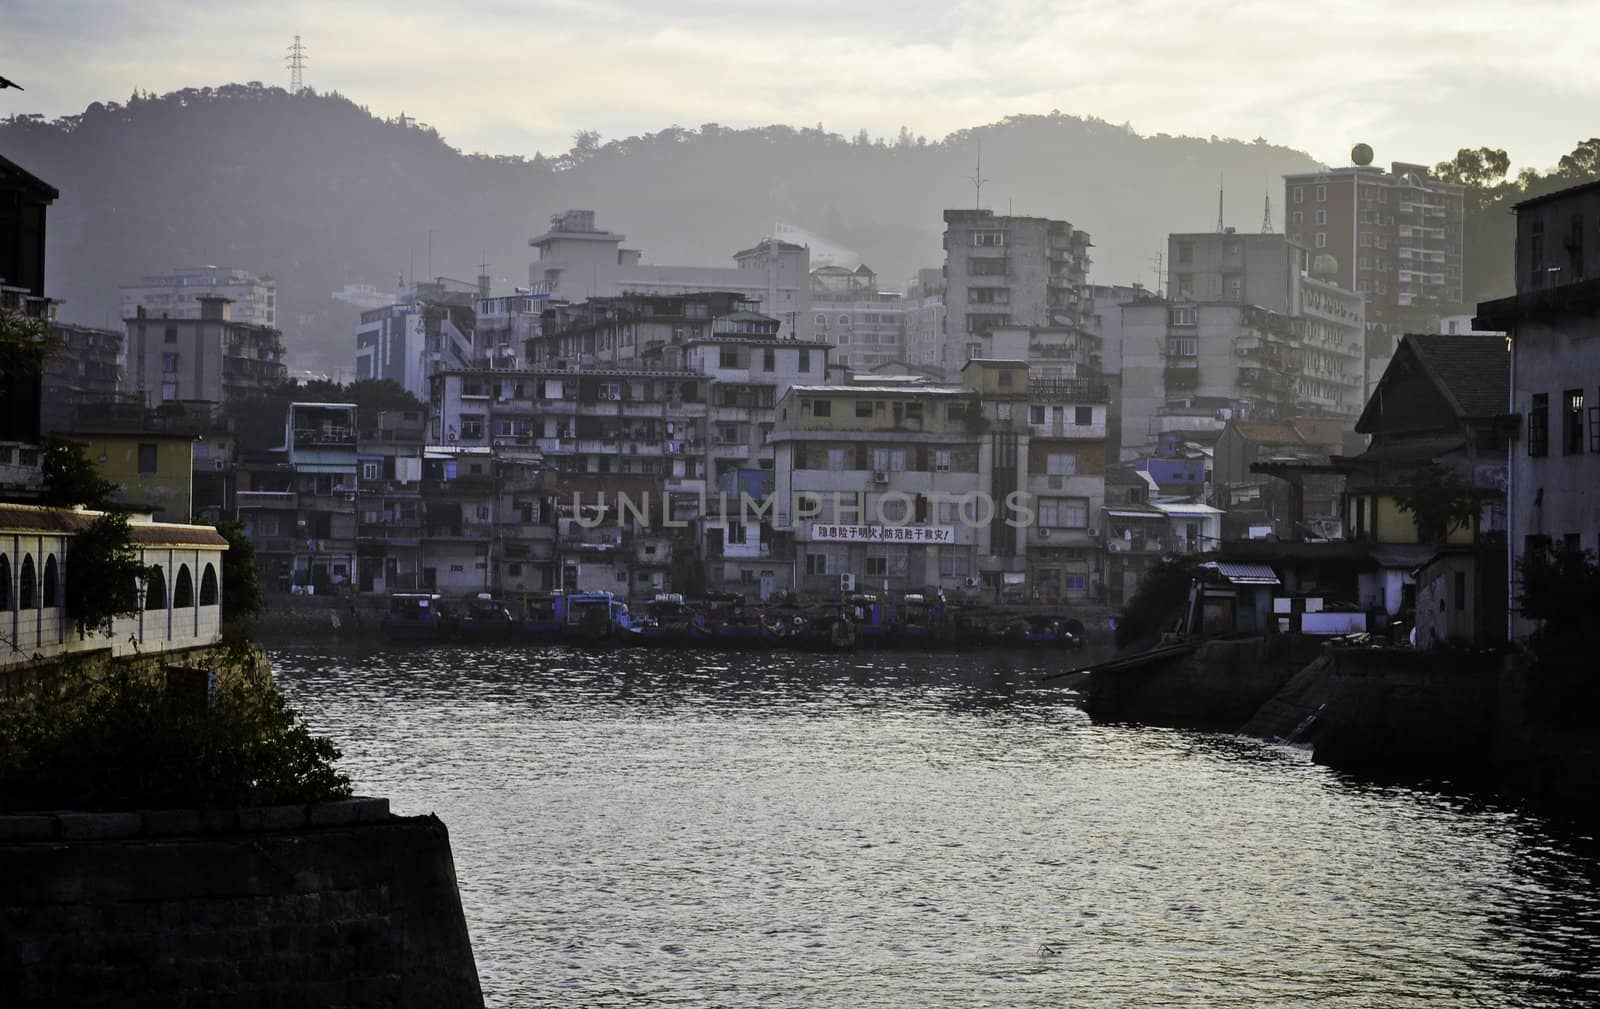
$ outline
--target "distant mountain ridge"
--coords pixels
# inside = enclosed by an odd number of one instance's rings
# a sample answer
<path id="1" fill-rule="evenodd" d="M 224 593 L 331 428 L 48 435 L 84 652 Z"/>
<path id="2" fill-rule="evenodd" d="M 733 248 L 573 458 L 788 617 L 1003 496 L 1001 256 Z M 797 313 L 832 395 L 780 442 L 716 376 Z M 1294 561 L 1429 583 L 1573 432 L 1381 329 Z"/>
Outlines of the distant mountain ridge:
<path id="1" fill-rule="evenodd" d="M 1096 247 L 1093 282 L 1152 284 L 1167 232 L 1214 229 L 1219 180 L 1227 191 L 1228 225 L 1259 231 L 1264 193 L 1272 195 L 1274 228 L 1282 230 L 1281 175 L 1318 167 L 1307 154 L 1264 142 L 1141 135 L 1102 121 L 1062 115 L 1018 116 L 928 142 L 903 131 L 895 140 L 850 139 L 815 128 L 678 129 L 603 143 L 593 133 L 579 134 L 572 150 L 556 158 L 464 155 L 415 121 L 383 120 L 338 94 L 289 94 L 280 88 L 228 85 L 91 105 L 80 115 L 52 121 L 25 115 L 0 122 L 0 152 L 61 189 L 50 219 L 48 286 L 69 322 L 118 325 L 119 285 L 145 274 L 198 263 L 236 266 L 278 278 L 280 322 L 294 367 L 349 371 L 353 354 L 353 310 L 331 300 L 331 292 L 357 282 L 392 290 L 401 274 L 473 278 L 485 261 L 499 291 L 527 282 L 528 238 L 542 230 L 550 215 L 569 208 L 593 208 L 602 226 L 625 233 L 647 262 L 721 265 L 783 220 L 860 252 L 887 288 L 897 287 L 919 267 L 941 265 L 942 210 L 972 205 L 974 163 L 981 143 L 984 205 L 1002 213 L 1057 217 L 1089 231 Z"/>

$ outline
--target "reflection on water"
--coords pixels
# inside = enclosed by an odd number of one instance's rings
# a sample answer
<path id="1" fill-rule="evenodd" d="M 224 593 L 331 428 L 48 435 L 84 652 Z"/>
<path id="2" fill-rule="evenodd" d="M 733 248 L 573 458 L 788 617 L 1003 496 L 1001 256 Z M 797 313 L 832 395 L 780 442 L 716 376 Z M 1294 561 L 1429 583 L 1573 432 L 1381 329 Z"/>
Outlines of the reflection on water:
<path id="1" fill-rule="evenodd" d="M 337 737 L 360 793 L 389 795 L 398 813 L 437 812 L 450 826 L 461 892 L 490 1005 L 897 1006 L 1589 1006 L 1600 977 L 1600 902 L 1595 844 L 1502 809 L 1403 788 L 1356 784 L 1311 764 L 1305 754 L 1232 738 L 1090 724 L 1069 693 L 1035 678 L 1065 668 L 1062 654 L 990 653 L 963 656 L 754 654 L 508 649 L 477 651 L 417 649 L 362 654 L 274 652 L 280 683 L 316 729 Z"/>

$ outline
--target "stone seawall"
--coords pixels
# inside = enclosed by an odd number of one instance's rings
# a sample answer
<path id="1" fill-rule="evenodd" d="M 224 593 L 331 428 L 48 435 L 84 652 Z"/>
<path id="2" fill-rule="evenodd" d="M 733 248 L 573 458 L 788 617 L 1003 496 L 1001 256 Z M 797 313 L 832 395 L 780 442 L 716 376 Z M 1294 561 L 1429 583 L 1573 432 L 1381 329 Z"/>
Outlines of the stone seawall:
<path id="1" fill-rule="evenodd" d="M 1235 733 L 1303 667 L 1315 657 L 1317 644 L 1298 637 L 1276 635 L 1233 640 L 1221 639 L 1202 642 L 1192 653 L 1117 671 L 1091 674 L 1087 707 L 1094 719 Z"/>
<path id="2" fill-rule="evenodd" d="M 1188 654 L 1089 674 L 1088 711 L 1096 719 L 1241 734 L 1312 745 L 1316 762 L 1339 769 L 1383 778 L 1452 779 L 1569 816 L 1594 819 L 1593 796 L 1600 794 L 1600 677 L 1581 671 L 1563 676 L 1540 675 L 1523 655 L 1339 646 L 1286 636 L 1207 641 Z"/>
<path id="3" fill-rule="evenodd" d="M 0 1003 L 8 1007 L 81 1006 L 169 1007 L 174 1005 L 439 1007 L 482 1006 L 482 996 L 461 906 L 446 827 L 434 817 L 389 817 L 385 799 L 234 811 L 204 810 L 0 817 Z"/>

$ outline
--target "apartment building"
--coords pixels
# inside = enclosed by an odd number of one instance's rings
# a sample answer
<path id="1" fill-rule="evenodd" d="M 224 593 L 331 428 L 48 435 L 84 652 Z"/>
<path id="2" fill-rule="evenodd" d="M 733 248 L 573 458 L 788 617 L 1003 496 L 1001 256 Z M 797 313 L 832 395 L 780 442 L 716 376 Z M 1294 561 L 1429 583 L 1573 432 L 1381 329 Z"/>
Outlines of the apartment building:
<path id="1" fill-rule="evenodd" d="M 852 270 L 834 266 L 825 266 L 812 271 L 812 296 L 816 339 L 832 346 L 831 361 L 849 368 L 864 371 L 893 363 L 907 363 L 909 302 L 901 293 L 878 290 L 876 274 L 863 264 Z"/>
<path id="2" fill-rule="evenodd" d="M 4 157 L 0 157 L 0 310 L 43 320 L 50 316 L 50 303 L 45 297 L 45 238 L 48 207 L 59 197 L 59 191 Z M 36 493 L 42 479 L 38 444 L 41 432 L 41 392 L 43 375 L 13 367 L 0 369 L 0 490 L 23 494 Z"/>
<path id="3" fill-rule="evenodd" d="M 1217 236 L 1172 236 L 1173 259 L 1188 258 L 1187 271 L 1168 277 L 1183 291 L 1198 294 L 1220 290 L 1223 300 L 1182 299 L 1129 301 L 1120 308 L 1121 448 L 1125 454 L 1143 452 L 1175 432 L 1213 441 L 1230 418 L 1264 420 L 1316 415 L 1355 417 L 1364 404 L 1367 384 L 1362 296 L 1333 283 L 1331 263 L 1313 261 L 1307 274 L 1304 250 L 1282 236 L 1253 236 L 1250 242 L 1225 233 Z M 1243 300 L 1254 293 L 1265 305 Z"/>
<path id="4" fill-rule="evenodd" d="M 291 403 L 286 413 L 284 450 L 243 458 L 238 465 L 236 500 L 238 513 L 256 547 L 264 586 L 272 591 L 311 590 L 319 594 L 342 592 L 357 584 L 359 573 L 356 556 L 358 480 L 356 405 L 346 403 Z"/>
<path id="5" fill-rule="evenodd" d="M 113 400 L 117 395 L 121 386 L 124 333 L 116 331 L 51 321 L 47 330 L 53 356 L 46 360 L 42 386 L 43 391 L 41 421 L 44 432 L 59 433 L 68 430 L 71 425 L 74 407 L 81 403 Z"/>
<path id="6" fill-rule="evenodd" d="M 141 307 L 124 321 L 127 338 L 126 389 L 143 395 L 150 405 L 176 401 L 226 402 L 278 386 L 288 377 L 280 331 L 267 325 L 235 321 L 227 298 L 205 294 L 198 296 L 199 314 L 192 317 L 152 316 Z"/>
<path id="7" fill-rule="evenodd" d="M 992 338 L 999 327 L 1078 329 L 1092 337 L 1092 305 L 1085 291 L 1090 260 L 1088 234 L 1064 221 L 1027 217 L 997 216 L 987 210 L 945 210 L 945 297 L 946 317 L 942 363 L 949 378 L 957 376 L 968 359 L 998 357 Z M 1078 377 L 1088 377 L 1088 359 L 1077 362 L 1086 368 Z"/>
<path id="8" fill-rule="evenodd" d="M 506 363 L 514 357 L 514 347 L 509 355 L 499 343 L 478 348 L 476 306 L 488 299 L 481 287 L 443 278 L 401 286 L 392 305 L 362 311 L 356 332 L 355 374 L 357 379 L 392 380 L 421 400 L 427 396 L 429 376 L 442 369 Z"/>
<path id="9" fill-rule="evenodd" d="M 1436 319 L 1459 312 L 1463 295 L 1463 186 L 1434 178 L 1426 166 L 1396 162 L 1386 171 L 1378 166 L 1360 165 L 1285 176 L 1286 232 L 1292 241 L 1311 249 L 1314 255 L 1331 255 L 1336 266 L 1331 278 L 1338 286 L 1365 296 L 1370 356 L 1387 360 L 1404 332 L 1437 332 Z"/>
<path id="10" fill-rule="evenodd" d="M 925 268 L 918 271 L 916 279 L 909 284 L 905 296 L 905 364 L 922 369 L 942 369 L 946 310 L 944 272 L 942 268 Z"/>
<path id="11" fill-rule="evenodd" d="M 793 537 L 796 590 L 829 594 L 851 589 L 908 591 L 928 587 L 961 588 L 976 584 L 982 545 L 989 527 L 978 528 L 977 518 L 987 519 L 975 498 L 988 487 L 980 393 L 960 385 L 794 385 L 780 402 L 773 440 L 777 455 L 775 473 L 776 531 Z M 972 518 L 963 522 L 960 511 L 964 501 Z"/>
<path id="12" fill-rule="evenodd" d="M 1600 387 L 1600 257 L 1596 235 L 1600 225 L 1600 184 L 1592 182 L 1517 204 L 1516 295 L 1479 305 L 1473 327 L 1505 331 L 1510 349 L 1511 410 L 1521 418 L 1520 442 L 1511 451 L 1508 519 L 1510 571 L 1530 551 L 1564 544 L 1587 550 L 1600 550 Z M 1520 637 L 1533 629 L 1520 620 L 1511 630 Z"/>
<path id="13" fill-rule="evenodd" d="M 128 319 L 143 314 L 151 317 L 179 319 L 198 319 L 204 316 L 203 298 L 222 298 L 229 302 L 233 320 L 242 324 L 277 329 L 276 281 L 271 276 L 261 276 L 242 269 L 212 266 L 198 266 L 177 269 L 167 273 L 144 276 L 133 282 L 121 285 L 122 317 Z"/>
<path id="14" fill-rule="evenodd" d="M 597 227 L 593 210 L 569 210 L 551 217 L 549 229 L 528 241 L 540 254 L 529 268 L 529 293 L 571 302 L 629 294 L 672 295 L 708 291 L 736 292 L 754 303 L 757 310 L 780 321 L 779 335 L 806 340 L 813 339 L 809 251 L 804 245 L 768 238 L 734 254 L 734 267 L 672 266 L 646 264 L 638 250 L 622 248 L 627 236 Z"/>
<path id="15" fill-rule="evenodd" d="M 358 466 L 356 550 L 358 563 L 357 584 L 362 592 L 420 591 L 424 589 L 422 547 L 422 459 L 428 424 L 424 410 L 406 411 L 379 411 L 370 416 L 358 414 L 356 457 Z"/>
<path id="16" fill-rule="evenodd" d="M 552 303 L 542 310 L 539 327 L 523 340 L 523 359 L 528 367 L 565 369 L 595 364 L 614 365 L 663 360 L 665 348 L 711 334 L 713 321 L 731 315 L 753 313 L 756 302 L 737 292 L 712 290 L 669 295 L 627 295 L 593 298 L 574 304 Z M 782 328 L 774 319 L 772 333 Z"/>

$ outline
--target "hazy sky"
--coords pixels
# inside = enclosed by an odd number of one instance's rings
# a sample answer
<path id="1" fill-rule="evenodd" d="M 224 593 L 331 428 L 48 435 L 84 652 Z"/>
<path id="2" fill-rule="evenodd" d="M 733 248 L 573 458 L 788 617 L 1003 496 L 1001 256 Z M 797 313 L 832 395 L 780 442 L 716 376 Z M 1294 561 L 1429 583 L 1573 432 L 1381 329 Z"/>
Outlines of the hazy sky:
<path id="1" fill-rule="evenodd" d="M 95 100 L 125 100 L 134 89 L 156 91 L 252 80 L 285 85 L 284 51 L 297 31 L 309 49 L 308 85 L 338 91 L 384 116 L 405 112 L 435 126 L 455 147 L 498 154 L 560 153 L 581 128 L 611 139 L 677 125 L 822 125 L 835 132 L 894 135 L 902 125 L 932 138 L 1018 112 L 1090 114 L 1146 132 L 1267 138 L 1338 165 L 1357 139 L 1374 145 L 1379 160 L 1437 161 L 1465 145 L 1504 147 L 1517 165 L 1550 166 L 1581 139 L 1600 134 L 1600 75 L 1594 71 L 1594 42 L 1600 38 L 1600 0 L 1515 2 L 1350 0 L 1336 4 L 1144 0 L 819 0 L 777 5 L 769 0 L 343 0 L 337 3 L 246 0 L 0 0 L 0 73 L 28 89 L 0 91 L 0 112 L 73 113 Z"/>

